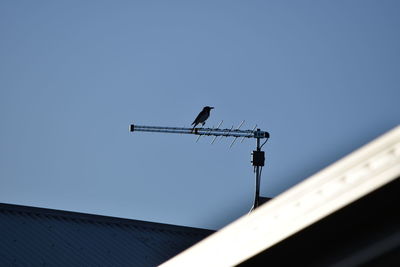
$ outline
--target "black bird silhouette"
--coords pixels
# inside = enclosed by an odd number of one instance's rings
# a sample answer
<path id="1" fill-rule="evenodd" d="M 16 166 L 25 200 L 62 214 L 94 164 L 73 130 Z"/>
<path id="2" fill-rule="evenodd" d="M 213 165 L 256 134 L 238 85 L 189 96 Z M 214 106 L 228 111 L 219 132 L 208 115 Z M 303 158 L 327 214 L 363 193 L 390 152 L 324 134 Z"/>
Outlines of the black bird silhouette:
<path id="1" fill-rule="evenodd" d="M 203 126 L 205 123 L 205 122 L 208 118 L 210 114 L 210 110 L 215 108 L 214 107 L 206 106 L 205 106 L 201 112 L 198 115 L 192 124 L 194 126 L 192 130 L 193 131 L 197 125 L 201 123 Z"/>

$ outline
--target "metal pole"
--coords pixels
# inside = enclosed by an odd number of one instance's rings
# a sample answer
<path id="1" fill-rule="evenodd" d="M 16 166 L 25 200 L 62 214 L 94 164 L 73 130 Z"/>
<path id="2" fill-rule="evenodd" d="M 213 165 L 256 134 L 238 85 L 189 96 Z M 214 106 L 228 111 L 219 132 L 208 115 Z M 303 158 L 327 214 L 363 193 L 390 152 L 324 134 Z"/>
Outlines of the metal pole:
<path id="1" fill-rule="evenodd" d="M 256 184 L 255 197 L 253 206 L 253 210 L 259 206 L 259 191 L 260 185 L 259 168 L 257 165 L 255 174 Z"/>
<path id="2" fill-rule="evenodd" d="M 257 144 L 256 148 L 257 149 L 252 152 L 252 165 L 254 166 L 255 178 L 255 189 L 254 202 L 253 206 L 251 210 L 253 210 L 257 208 L 260 204 L 260 194 L 261 172 L 263 165 L 264 167 L 265 161 L 265 155 L 264 151 L 261 151 L 260 141 L 263 136 L 261 133 L 260 128 L 256 130 L 254 136 L 257 140 Z M 265 138 L 269 138 L 269 136 Z"/>
<path id="3" fill-rule="evenodd" d="M 256 188 L 255 189 L 255 197 L 253 206 L 253 210 L 259 206 L 259 202 L 260 188 L 260 166 L 255 166 L 255 184 Z M 257 138 L 257 151 L 260 151 L 260 138 Z"/>

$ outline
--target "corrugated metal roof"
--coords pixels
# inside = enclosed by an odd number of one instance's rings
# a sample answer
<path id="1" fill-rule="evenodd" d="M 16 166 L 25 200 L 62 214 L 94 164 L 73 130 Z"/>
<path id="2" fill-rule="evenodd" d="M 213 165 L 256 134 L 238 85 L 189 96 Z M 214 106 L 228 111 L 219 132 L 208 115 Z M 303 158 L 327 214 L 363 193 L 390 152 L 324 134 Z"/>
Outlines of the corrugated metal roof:
<path id="1" fill-rule="evenodd" d="M 174 256 L 214 232 L 210 230 L 125 219 L 88 214 L 0 203 L 0 266 L 156 266 Z"/>

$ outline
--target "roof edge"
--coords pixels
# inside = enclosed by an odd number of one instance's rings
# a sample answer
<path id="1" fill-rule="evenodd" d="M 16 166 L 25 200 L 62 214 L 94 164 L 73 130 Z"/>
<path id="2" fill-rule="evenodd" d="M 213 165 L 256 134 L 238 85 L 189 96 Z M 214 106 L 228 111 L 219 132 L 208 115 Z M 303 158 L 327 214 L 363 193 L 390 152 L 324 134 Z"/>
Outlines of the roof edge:
<path id="1" fill-rule="evenodd" d="M 101 215 L 62 210 L 29 206 L 15 204 L 5 203 L 0 203 L 0 211 L 3 210 L 15 212 L 28 213 L 37 215 L 42 216 L 48 216 L 59 217 L 68 219 L 85 221 L 90 222 L 94 222 L 108 224 L 121 224 L 125 225 L 156 229 L 173 231 L 180 232 L 196 233 L 204 235 L 205 232 L 209 232 L 210 235 L 215 232 L 214 230 L 184 226 L 156 222 L 152 222 L 141 220 L 131 219 Z"/>

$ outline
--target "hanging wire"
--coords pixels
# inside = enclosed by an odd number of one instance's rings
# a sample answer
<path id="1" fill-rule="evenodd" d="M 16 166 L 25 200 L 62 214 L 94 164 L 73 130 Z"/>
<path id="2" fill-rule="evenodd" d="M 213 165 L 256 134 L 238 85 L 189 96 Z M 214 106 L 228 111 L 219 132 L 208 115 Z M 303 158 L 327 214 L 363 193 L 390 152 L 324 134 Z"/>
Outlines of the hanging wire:
<path id="1" fill-rule="evenodd" d="M 266 138 L 266 139 L 260 147 L 260 149 L 263 147 L 268 140 L 270 138 Z"/>

